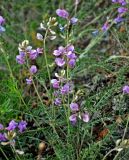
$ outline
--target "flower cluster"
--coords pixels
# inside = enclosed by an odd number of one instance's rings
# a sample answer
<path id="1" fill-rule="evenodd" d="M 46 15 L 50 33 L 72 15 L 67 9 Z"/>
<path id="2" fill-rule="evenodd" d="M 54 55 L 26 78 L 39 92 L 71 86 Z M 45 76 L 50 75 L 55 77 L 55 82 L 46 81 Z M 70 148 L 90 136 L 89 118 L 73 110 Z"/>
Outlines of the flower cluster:
<path id="1" fill-rule="evenodd" d="M 65 72 L 65 70 L 62 70 L 61 73 L 61 75 L 57 75 L 59 74 L 55 73 L 56 78 L 51 80 L 51 83 L 54 90 L 54 99 L 55 97 L 54 101 L 54 104 L 58 106 L 60 106 L 62 103 L 62 96 L 65 96 L 71 93 L 72 93 L 72 91 L 73 87 L 72 82 L 68 82 L 67 79 L 64 78 Z"/>
<path id="2" fill-rule="evenodd" d="M 73 93 L 73 82 L 69 80 L 70 79 L 66 76 L 65 78 L 65 67 L 66 65 L 68 69 L 71 69 L 75 67 L 76 63 L 77 56 L 76 56 L 74 47 L 72 44 L 68 44 L 66 47 L 60 46 L 55 50 L 54 50 L 53 54 L 55 57 L 55 61 L 56 65 L 62 69 L 60 75 L 57 74 L 59 73 L 55 73 L 55 77 L 57 78 L 51 80 L 52 87 L 54 88 L 54 104 L 58 106 L 61 106 L 62 103 L 65 103 L 65 99 L 67 103 L 67 98 L 66 98 L 69 94 Z M 76 124 L 77 120 L 78 117 L 84 121 L 84 122 L 88 122 L 89 120 L 89 116 L 88 112 L 81 112 L 77 103 L 71 103 L 70 106 L 68 106 L 72 112 L 71 116 L 69 118 L 70 122 L 74 125 Z M 77 23 L 78 19 L 74 17 L 70 18 L 69 14 L 66 10 L 62 9 L 57 9 L 56 12 L 58 16 L 68 20 L 70 21 L 67 21 L 71 23 L 68 23 L 73 25 Z M 67 71 L 68 73 L 68 70 Z"/>
<path id="3" fill-rule="evenodd" d="M 118 8 L 118 13 L 117 17 L 113 20 L 114 24 L 115 22 L 116 24 L 121 22 L 124 21 L 123 14 L 124 16 L 124 12 L 125 14 L 128 10 L 128 8 L 122 6 L 124 6 L 127 4 L 125 0 L 112 0 L 113 3 L 116 3 L 121 5 L 121 7 Z M 109 20 L 107 20 L 102 27 L 102 31 L 107 31 L 109 27 Z"/>
<path id="4" fill-rule="evenodd" d="M 0 17 L 0 34 L 5 31 L 5 28 L 2 26 L 5 24 L 5 20 L 1 15 Z"/>
<path id="5" fill-rule="evenodd" d="M 83 122 L 89 122 L 90 119 L 89 114 L 88 112 L 81 112 L 78 104 L 76 103 L 71 103 L 70 106 L 70 108 L 72 112 L 72 114 L 69 118 L 70 122 L 74 125 L 76 124 L 77 120 L 77 118 L 81 118 L 79 119 L 83 120 Z"/>
<path id="6" fill-rule="evenodd" d="M 66 64 L 67 65 L 71 68 L 73 68 L 75 65 L 77 56 L 76 55 L 74 50 L 74 46 L 73 45 L 69 45 L 65 47 L 61 46 L 57 48 L 59 49 L 55 50 L 54 49 L 53 55 L 56 56 L 55 62 L 57 66 L 62 67 Z"/>
<path id="7" fill-rule="evenodd" d="M 125 13 L 129 10 L 125 7 L 122 7 L 126 5 L 126 1 L 124 0 L 115 0 L 117 1 L 112 0 L 113 3 L 117 3 L 121 5 L 122 5 L 122 6 L 118 8 L 118 14 L 116 18 L 114 20 L 115 23 L 118 23 L 123 21 L 125 19 L 122 18 L 124 13 Z"/>
<path id="8" fill-rule="evenodd" d="M 54 97 L 53 102 L 56 106 L 61 106 L 61 104 L 66 104 L 68 100 L 69 94 L 73 93 L 73 83 L 70 78 L 69 75 L 69 71 L 75 67 L 77 58 L 74 47 L 68 39 L 67 44 L 67 46 L 63 47 L 64 46 L 60 46 L 55 50 L 53 52 L 54 57 L 55 55 L 55 63 L 59 68 L 60 74 L 56 73 L 54 79 L 51 80 L 51 84 L 53 88 Z M 42 48 L 32 49 L 32 46 L 29 45 L 29 42 L 30 41 L 26 40 L 19 44 L 19 55 L 16 56 L 16 61 L 20 64 L 26 64 L 28 67 L 29 61 L 34 60 L 41 54 L 43 53 L 43 49 Z M 47 38 L 51 40 L 53 40 L 56 38 L 56 34 L 54 30 L 53 31 L 53 27 L 57 26 L 58 24 L 55 17 L 50 17 L 47 23 L 46 24 L 44 20 L 40 25 L 40 29 L 41 33 L 37 33 L 37 34 L 36 38 L 44 43 L 45 43 L 46 39 Z M 73 114 L 69 117 L 70 121 L 75 124 L 77 120 L 77 117 L 81 118 L 84 122 L 88 122 L 89 120 L 89 116 L 87 112 L 82 112 L 78 110 L 76 110 L 76 106 L 73 106 L 76 104 L 71 104 L 69 109 L 71 108 Z M 57 15 L 67 20 L 67 24 L 65 26 L 67 30 L 73 25 L 75 25 L 78 21 L 79 20 L 75 17 L 71 18 L 69 14 L 66 10 L 62 9 L 57 9 L 56 12 Z M 33 74 L 37 73 L 37 67 L 34 65 L 30 66 L 29 65 L 29 69 L 30 77 L 26 79 L 27 84 L 31 84 L 33 79 Z M 18 125 L 13 122 L 14 125 L 9 124 L 11 125 L 7 129 L 12 129 L 16 127 Z M 72 120 L 73 115 L 74 116 L 76 120 Z M 42 31 L 45 31 L 45 34 L 42 34 Z M 46 53 L 44 50 L 44 54 L 46 57 Z M 64 32 L 64 39 L 66 38 Z M 67 72 L 66 74 L 64 73 Z"/>
<path id="9" fill-rule="evenodd" d="M 55 60 L 56 65 L 62 68 L 63 67 L 66 65 L 67 66 L 70 68 L 74 68 L 76 63 L 76 59 L 77 57 L 74 50 L 74 46 L 73 45 L 69 45 L 65 47 L 61 46 L 57 48 L 59 49 L 55 50 L 54 49 L 53 55 L 56 57 Z M 59 97 L 54 99 L 56 100 L 54 101 L 55 105 L 60 106 L 61 104 L 61 97 L 62 95 L 66 95 L 72 92 L 72 83 L 68 82 L 68 81 L 65 77 L 64 79 L 65 74 L 65 70 L 63 70 L 62 69 L 60 77 L 56 72 L 55 77 L 56 75 L 56 79 L 52 79 L 51 82 L 52 85 L 55 90 L 56 90 L 54 94 L 56 96 L 54 97 Z"/>
<path id="10" fill-rule="evenodd" d="M 24 40 L 20 45 L 19 43 L 19 49 L 18 47 L 19 53 L 20 54 L 16 56 L 16 59 L 17 63 L 22 64 L 20 65 L 25 64 L 29 65 L 29 61 L 35 60 L 39 55 L 43 53 L 43 48 L 32 49 L 32 46 L 29 46 L 29 42 L 28 40 Z M 36 73 L 37 71 L 37 67 L 35 65 L 31 65 L 29 70 L 30 76 L 29 78 L 26 78 L 26 82 L 27 84 L 31 84 L 32 82 L 32 75 Z"/>
<path id="11" fill-rule="evenodd" d="M 118 3 L 124 6 L 125 4 L 126 6 L 126 1 L 124 0 L 112 0 L 113 3 Z"/>
<path id="12" fill-rule="evenodd" d="M 18 128 L 18 130 L 21 134 L 26 128 L 27 124 L 27 122 L 22 120 L 18 123 L 17 123 L 13 120 L 11 120 L 8 125 L 8 127 L 4 127 L 1 123 L 0 126 L 0 131 L 4 132 L 5 133 L 0 133 L 0 142 L 6 141 L 10 139 L 8 138 L 10 137 L 6 136 L 12 134 L 12 131 L 13 133 L 15 129 Z M 8 133 L 9 134 L 7 134 L 3 131 L 6 131 L 7 129 Z"/>

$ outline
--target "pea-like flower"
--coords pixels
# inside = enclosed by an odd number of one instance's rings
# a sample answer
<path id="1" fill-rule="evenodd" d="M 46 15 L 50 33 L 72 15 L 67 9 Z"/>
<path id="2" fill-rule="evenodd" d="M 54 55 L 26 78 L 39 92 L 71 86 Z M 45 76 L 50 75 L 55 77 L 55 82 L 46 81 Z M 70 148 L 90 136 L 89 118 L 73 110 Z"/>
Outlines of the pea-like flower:
<path id="1" fill-rule="evenodd" d="M 6 141 L 7 140 L 5 136 L 5 134 L 0 133 L 0 142 Z"/>
<path id="2" fill-rule="evenodd" d="M 5 19 L 1 16 L 0 17 L 0 25 L 3 25 L 5 23 Z"/>
<path id="3" fill-rule="evenodd" d="M 4 127 L 0 122 L 0 130 L 3 130 L 4 128 Z"/>
<path id="4" fill-rule="evenodd" d="M 77 103 L 71 103 L 70 105 L 70 109 L 73 111 L 79 111 L 79 107 Z"/>
<path id="5" fill-rule="evenodd" d="M 55 61 L 56 64 L 60 67 L 64 66 L 65 64 L 65 60 L 62 58 L 56 58 Z"/>
<path id="6" fill-rule="evenodd" d="M 54 50 L 53 55 L 58 56 L 63 55 L 64 51 L 65 53 L 65 48 L 63 46 L 59 46 L 61 47 L 58 47 L 58 50 Z"/>
<path id="7" fill-rule="evenodd" d="M 70 19 L 70 23 L 73 25 L 75 25 L 78 21 L 79 20 L 75 17 L 73 17 Z"/>
<path id="8" fill-rule="evenodd" d="M 33 60 L 37 58 L 38 54 L 37 50 L 31 50 L 29 53 L 29 58 Z"/>
<path id="9" fill-rule="evenodd" d="M 22 120 L 23 121 L 20 121 L 18 125 L 19 131 L 20 132 L 22 133 L 26 128 L 27 124 L 27 122 Z"/>
<path id="10" fill-rule="evenodd" d="M 35 74 L 37 71 L 37 67 L 34 65 L 33 64 L 29 70 L 31 74 Z"/>
<path id="11" fill-rule="evenodd" d="M 69 118 L 69 119 L 73 126 L 74 125 L 75 125 L 77 121 L 77 114 L 72 114 Z"/>
<path id="12" fill-rule="evenodd" d="M 43 41 L 43 36 L 39 33 L 37 33 L 36 38 L 41 41 Z"/>
<path id="13" fill-rule="evenodd" d="M 120 17 L 119 15 L 118 17 L 114 19 L 115 24 L 116 23 L 119 23 L 125 20 L 123 19 L 125 18 Z"/>
<path id="14" fill-rule="evenodd" d="M 54 89 L 58 89 L 59 87 L 59 81 L 56 79 L 52 79 L 51 82 Z"/>
<path id="15" fill-rule="evenodd" d="M 127 4 L 125 0 L 112 0 L 113 3 L 118 3 L 122 5 L 123 6 Z"/>
<path id="16" fill-rule="evenodd" d="M 38 54 L 42 54 L 43 52 L 43 48 L 37 48 L 37 50 L 36 50 Z"/>
<path id="17" fill-rule="evenodd" d="M 127 4 L 125 0 L 118 0 L 118 4 L 119 3 L 124 6 L 125 5 Z"/>
<path id="18" fill-rule="evenodd" d="M 32 78 L 28 78 L 30 79 L 26 78 L 26 83 L 29 85 L 33 84 L 32 83 Z"/>
<path id="19" fill-rule="evenodd" d="M 0 34 L 4 32 L 5 32 L 5 28 L 3 26 L 4 22 L 5 24 L 5 20 L 1 15 L 0 17 Z"/>
<path id="20" fill-rule="evenodd" d="M 102 26 L 102 31 L 107 31 L 109 27 L 109 24 L 107 22 L 103 24 L 105 25 Z"/>
<path id="21" fill-rule="evenodd" d="M 85 122 L 89 122 L 90 118 L 88 112 L 84 112 L 86 113 L 82 113 L 82 114 L 81 117 L 82 115 L 82 120 Z"/>
<path id="22" fill-rule="evenodd" d="M 70 44 L 70 46 L 69 44 L 66 48 L 66 51 L 69 52 L 69 51 L 74 52 L 74 46 Z"/>
<path id="23" fill-rule="evenodd" d="M 118 13 L 124 13 L 128 11 L 128 9 L 124 7 L 120 7 L 119 9 L 118 7 Z"/>
<path id="24" fill-rule="evenodd" d="M 58 106 L 62 105 L 61 104 L 61 99 L 60 98 L 56 98 L 54 101 L 54 104 Z"/>
<path id="25" fill-rule="evenodd" d="M 70 50 L 67 54 L 67 57 L 70 59 L 76 59 L 78 57 L 75 55 L 76 54 L 71 51 Z"/>
<path id="26" fill-rule="evenodd" d="M 69 17 L 69 13 L 64 9 L 58 9 L 57 8 L 56 13 L 58 16 L 63 18 L 66 19 Z"/>
<path id="27" fill-rule="evenodd" d="M 18 125 L 18 123 L 17 123 L 13 120 L 11 120 L 8 127 L 6 129 L 9 131 L 13 131 Z"/>
<path id="28" fill-rule="evenodd" d="M 70 84 L 68 83 L 64 85 L 61 89 L 61 94 L 64 94 L 62 95 L 67 94 L 70 92 Z"/>
<path id="29" fill-rule="evenodd" d="M 127 4 L 125 0 L 119 0 L 119 3 L 124 6 L 125 5 Z"/>
<path id="30" fill-rule="evenodd" d="M 125 86 L 124 86 L 122 90 L 123 90 L 123 93 L 129 94 L 129 86 L 127 85 Z"/>
<path id="31" fill-rule="evenodd" d="M 25 58 L 21 55 L 17 55 L 16 58 L 17 63 L 21 64 L 25 64 Z"/>
<path id="32" fill-rule="evenodd" d="M 68 62 L 70 67 L 73 68 L 75 67 L 76 61 L 75 59 L 70 59 L 69 62 Z"/>
<path id="33" fill-rule="evenodd" d="M 113 3 L 117 3 L 119 1 L 117 0 L 112 0 Z"/>

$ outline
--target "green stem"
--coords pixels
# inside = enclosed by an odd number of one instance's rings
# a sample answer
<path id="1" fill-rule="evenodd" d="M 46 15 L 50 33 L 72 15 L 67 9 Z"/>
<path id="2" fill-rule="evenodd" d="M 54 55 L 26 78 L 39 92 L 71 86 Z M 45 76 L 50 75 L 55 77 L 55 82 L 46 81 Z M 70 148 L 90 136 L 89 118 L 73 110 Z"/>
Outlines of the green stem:
<path id="1" fill-rule="evenodd" d="M 127 130 L 129 122 L 129 117 L 128 117 L 126 125 L 122 139 L 122 142 L 124 140 L 126 132 L 127 132 Z"/>
<path id="2" fill-rule="evenodd" d="M 102 160 L 106 160 L 107 156 L 112 152 L 116 150 L 116 148 L 111 149 L 105 156 L 104 156 Z"/>
<path id="3" fill-rule="evenodd" d="M 113 160 L 116 160 L 119 155 L 121 152 L 120 150 L 115 156 Z"/>
<path id="4" fill-rule="evenodd" d="M 68 94 L 68 101 L 67 106 L 68 106 L 67 110 L 68 108 L 67 117 L 68 131 L 68 137 L 69 139 L 70 131 L 70 124 L 69 120 L 70 114 L 70 110 L 69 105 L 70 105 L 69 92 Z M 68 25 L 66 36 L 66 45 L 68 45 L 69 41 L 69 21 L 67 21 L 67 27 Z M 67 82 L 69 82 L 69 67 L 67 63 L 67 72 L 66 79 L 67 77 Z M 67 61 L 68 63 L 68 59 L 67 57 Z"/>
<path id="5" fill-rule="evenodd" d="M 0 149 L 2 153 L 6 159 L 6 160 L 10 160 L 8 158 L 1 147 L 0 148 Z"/>
<path id="6" fill-rule="evenodd" d="M 51 78 L 49 69 L 48 64 L 47 56 L 46 51 L 46 40 L 49 28 L 46 30 L 46 31 L 43 42 L 44 50 L 45 64 L 46 62 L 47 71 L 49 79 L 49 84 L 51 82 Z"/>

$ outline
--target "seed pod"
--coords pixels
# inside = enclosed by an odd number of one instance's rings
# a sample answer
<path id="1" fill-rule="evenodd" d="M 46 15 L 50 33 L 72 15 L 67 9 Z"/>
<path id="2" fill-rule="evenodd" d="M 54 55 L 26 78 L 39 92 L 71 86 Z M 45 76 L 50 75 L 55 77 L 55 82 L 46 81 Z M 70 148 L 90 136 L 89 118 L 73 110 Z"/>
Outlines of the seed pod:
<path id="1" fill-rule="evenodd" d="M 39 148 L 39 154 L 42 154 L 46 147 L 45 143 L 43 142 L 42 141 L 39 145 L 38 150 Z"/>
<path id="2" fill-rule="evenodd" d="M 45 143 L 43 142 L 41 142 L 38 147 L 38 151 L 39 149 L 38 153 L 37 160 L 41 160 L 42 156 L 42 154 L 44 151 L 46 147 Z"/>

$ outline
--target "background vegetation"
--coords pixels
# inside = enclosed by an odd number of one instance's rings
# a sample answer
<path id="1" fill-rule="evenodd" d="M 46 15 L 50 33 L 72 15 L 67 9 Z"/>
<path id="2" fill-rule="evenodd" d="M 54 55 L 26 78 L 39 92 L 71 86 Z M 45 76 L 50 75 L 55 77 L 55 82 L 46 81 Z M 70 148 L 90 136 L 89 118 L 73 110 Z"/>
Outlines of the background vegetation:
<path id="1" fill-rule="evenodd" d="M 6 20 L 6 31 L 3 36 L 2 40 L 4 43 L 0 45 L 4 48 L 4 53 L 0 52 L 0 122 L 6 125 L 12 119 L 20 119 L 25 118 L 28 124 L 27 130 L 16 139 L 17 147 L 24 151 L 23 155 L 16 156 L 8 145 L 4 146 L 0 145 L 0 158 L 4 160 L 6 155 L 9 160 L 19 159 L 30 160 L 37 159 L 39 152 L 39 144 L 44 141 L 45 145 L 45 148 L 42 153 L 42 157 L 46 160 L 55 160 L 59 159 L 64 160 L 102 160 L 105 154 L 116 146 L 116 141 L 124 136 L 124 139 L 128 139 L 129 132 L 128 127 L 129 98 L 128 95 L 123 95 L 122 90 L 123 85 L 128 84 L 129 78 L 128 52 L 129 46 L 129 37 L 128 12 L 126 16 L 126 21 L 111 27 L 106 34 L 102 35 L 100 29 L 105 22 L 107 17 L 116 17 L 118 5 L 113 5 L 110 1 L 100 0 L 80 0 L 76 9 L 75 0 L 69 0 L 65 1 L 57 0 L 5 0 L 0 1 L 0 13 Z M 63 116 L 63 112 L 57 115 L 58 119 L 55 123 L 56 132 L 55 133 L 46 121 L 46 117 L 44 117 L 44 110 L 33 88 L 26 86 L 25 79 L 27 75 L 26 70 L 16 63 L 15 57 L 18 53 L 18 44 L 27 38 L 33 46 L 42 46 L 35 38 L 40 22 L 44 19 L 50 16 L 56 16 L 55 10 L 61 7 L 65 8 L 72 16 L 76 15 L 79 20 L 79 22 L 73 31 L 74 33 L 73 42 L 79 58 L 76 68 L 71 73 L 77 90 L 79 90 L 80 97 L 80 101 L 89 112 L 91 116 L 89 122 L 83 124 L 79 123 L 77 127 L 71 127 L 71 134 L 68 138 L 65 134 L 67 129 L 65 125 L 65 121 Z M 37 77 L 42 85 L 36 85 L 39 87 L 40 95 L 42 96 L 45 107 L 49 107 L 49 101 L 46 97 L 42 86 L 48 79 L 45 66 L 45 62 L 40 62 L 40 59 L 38 62 L 40 70 L 37 75 Z M 52 42 L 47 42 L 47 53 L 50 64 L 53 60 L 52 51 L 61 43 L 58 39 Z M 128 160 L 129 152 L 127 145 L 120 153 L 117 158 L 120 160 Z M 108 155 L 108 159 L 113 159 L 120 152 L 115 151 Z M 99 30 L 100 32 L 98 36 L 93 35 L 94 30 Z"/>

